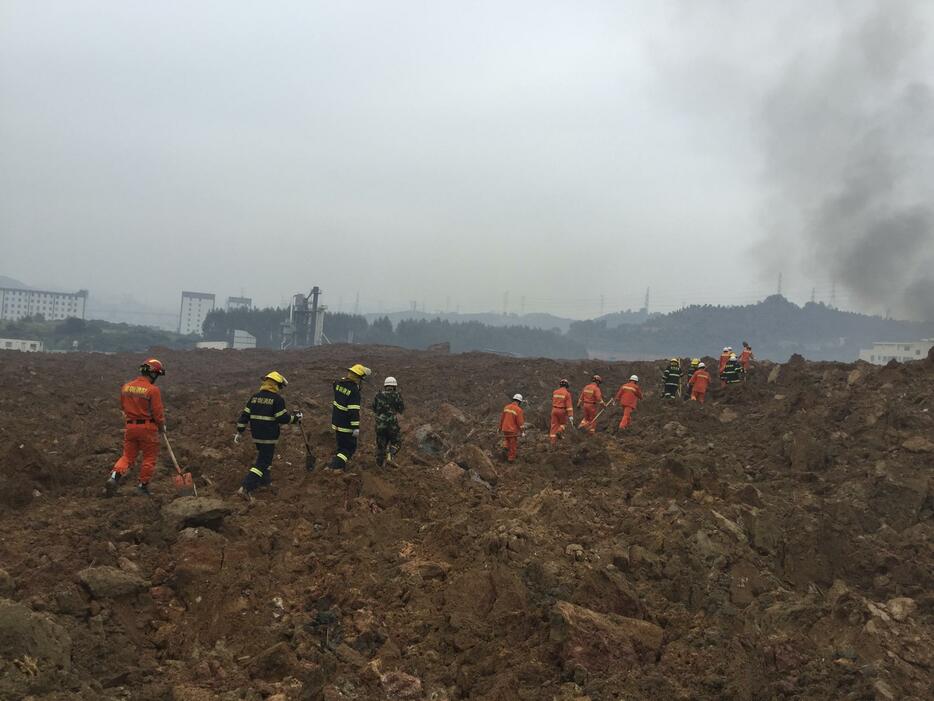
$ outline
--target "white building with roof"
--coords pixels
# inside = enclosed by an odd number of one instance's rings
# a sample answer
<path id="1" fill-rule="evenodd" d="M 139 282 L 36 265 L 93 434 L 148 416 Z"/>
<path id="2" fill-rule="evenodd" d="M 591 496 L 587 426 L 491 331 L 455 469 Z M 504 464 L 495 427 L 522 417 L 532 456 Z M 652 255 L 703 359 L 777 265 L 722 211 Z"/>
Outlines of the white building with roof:
<path id="1" fill-rule="evenodd" d="M 42 341 L 30 339 L 22 339 L 0 338 L 0 350 L 10 350 L 26 352 L 42 352 L 44 348 Z"/>
<path id="2" fill-rule="evenodd" d="M 889 342 L 877 342 L 869 349 L 860 350 L 859 359 L 873 364 L 884 365 L 893 360 L 904 362 L 924 359 L 934 344 L 934 339 L 922 339 L 917 341 Z"/>

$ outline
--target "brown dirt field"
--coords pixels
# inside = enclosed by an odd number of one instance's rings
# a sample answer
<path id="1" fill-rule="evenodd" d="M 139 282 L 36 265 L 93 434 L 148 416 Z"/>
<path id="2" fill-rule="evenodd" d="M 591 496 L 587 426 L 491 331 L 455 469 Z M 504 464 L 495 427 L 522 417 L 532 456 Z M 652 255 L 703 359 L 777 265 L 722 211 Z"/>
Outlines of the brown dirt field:
<path id="1" fill-rule="evenodd" d="M 103 484 L 122 444 L 118 392 L 142 358 L 128 355 L 0 353 L 0 699 L 260 700 L 337 699 L 558 699 L 927 699 L 934 684 L 934 495 L 934 360 L 883 367 L 793 360 L 782 366 L 759 365 L 746 385 L 712 393 L 706 405 L 657 398 L 657 364 L 503 358 L 479 353 L 452 355 L 379 347 L 333 346 L 309 351 L 153 351 L 169 368 L 161 383 L 176 455 L 195 475 L 201 499 L 221 498 L 230 513 L 206 526 L 183 528 L 163 509 L 175 499 L 167 453 L 163 449 L 151 499 L 131 496 L 127 486 L 113 499 L 103 498 Z M 330 381 L 357 360 L 398 379 L 407 404 L 404 445 L 396 466 L 379 471 L 373 461 L 372 386 L 365 388 L 361 445 L 348 474 L 306 473 L 299 431 L 285 427 L 273 470 L 273 484 L 250 506 L 232 496 L 253 456 L 252 445 L 233 445 L 235 419 L 264 372 L 277 368 L 289 378 L 286 403 L 302 410 L 321 465 L 330 454 Z M 612 432 L 619 412 L 604 416 L 597 437 L 570 436 L 552 453 L 546 433 L 550 393 L 561 376 L 569 377 L 575 396 L 593 371 L 603 374 L 609 395 L 634 371 L 650 392 L 625 434 Z M 528 396 L 529 429 L 516 464 L 501 462 L 495 429 L 501 408 L 516 390 Z"/>

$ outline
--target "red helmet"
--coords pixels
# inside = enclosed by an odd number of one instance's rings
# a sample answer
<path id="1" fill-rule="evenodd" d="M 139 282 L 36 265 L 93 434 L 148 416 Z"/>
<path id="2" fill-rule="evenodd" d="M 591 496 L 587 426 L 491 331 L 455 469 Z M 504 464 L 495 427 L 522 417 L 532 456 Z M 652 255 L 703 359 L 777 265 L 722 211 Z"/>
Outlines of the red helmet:
<path id="1" fill-rule="evenodd" d="M 165 375 L 165 368 L 162 362 L 154 358 L 152 358 L 145 361 L 139 368 L 140 372 L 146 374 Z"/>
<path id="2" fill-rule="evenodd" d="M 598 384 L 602 383 L 602 377 L 596 374 L 592 376 L 592 381 L 598 383 Z"/>
<path id="3" fill-rule="evenodd" d="M 559 382 L 559 386 L 564 387 L 569 387 L 569 381 L 566 379 L 561 379 Z"/>

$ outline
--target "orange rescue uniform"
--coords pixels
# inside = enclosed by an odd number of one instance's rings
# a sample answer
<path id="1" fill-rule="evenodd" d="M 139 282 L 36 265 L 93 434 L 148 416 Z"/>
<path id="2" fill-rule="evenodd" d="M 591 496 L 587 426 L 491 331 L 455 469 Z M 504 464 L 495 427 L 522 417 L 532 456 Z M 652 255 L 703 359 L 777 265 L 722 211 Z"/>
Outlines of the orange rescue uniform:
<path id="1" fill-rule="evenodd" d="M 739 360 L 744 370 L 744 371 L 748 371 L 750 363 L 753 358 L 753 353 L 751 347 L 744 347 L 739 357 Z"/>
<path id="2" fill-rule="evenodd" d="M 698 369 L 689 380 L 689 385 L 691 388 L 691 400 L 698 401 L 703 405 L 706 393 L 711 379 L 709 373 L 704 369 Z"/>
<path id="3" fill-rule="evenodd" d="M 623 415 L 619 425 L 619 429 L 626 429 L 631 422 L 631 414 L 636 409 L 639 400 L 643 398 L 643 394 L 641 389 L 637 383 L 633 381 L 629 381 L 620 387 L 615 396 L 615 400 L 623 407 Z"/>
<path id="4" fill-rule="evenodd" d="M 518 438 L 524 426 L 524 413 L 521 407 L 518 403 L 514 401 L 504 407 L 499 426 L 499 430 L 504 434 L 504 444 L 507 454 L 507 459 L 510 463 L 515 460 L 517 456 Z"/>
<path id="5" fill-rule="evenodd" d="M 583 406 L 583 417 L 579 425 L 579 428 L 587 427 L 589 433 L 594 435 L 595 431 L 594 420 L 598 412 L 598 405 L 603 405 L 603 400 L 602 393 L 598 384 L 593 382 L 583 388 L 577 404 Z"/>
<path id="6" fill-rule="evenodd" d="M 566 387 L 560 387 L 553 392 L 550 431 L 550 439 L 553 447 L 556 445 L 559 434 L 563 433 L 565 429 L 565 425 L 569 420 L 573 421 L 573 402 L 571 393 Z"/>
<path id="7" fill-rule="evenodd" d="M 155 470 L 156 459 L 159 451 L 159 442 L 158 433 L 166 423 L 160 389 L 154 385 L 147 376 L 141 376 L 123 385 L 120 397 L 121 406 L 126 422 L 123 453 L 112 469 L 120 475 L 125 475 L 140 453 L 143 457 L 139 480 L 144 485 L 149 483 Z"/>

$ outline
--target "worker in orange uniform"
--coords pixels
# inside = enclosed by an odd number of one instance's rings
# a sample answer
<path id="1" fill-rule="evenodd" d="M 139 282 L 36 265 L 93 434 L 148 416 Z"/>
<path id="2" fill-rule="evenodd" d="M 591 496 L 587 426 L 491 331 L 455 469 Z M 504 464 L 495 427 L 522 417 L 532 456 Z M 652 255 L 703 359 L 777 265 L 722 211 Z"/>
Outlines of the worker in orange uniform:
<path id="1" fill-rule="evenodd" d="M 696 370 L 688 381 L 691 390 L 690 397 L 691 401 L 697 401 L 702 405 L 705 400 L 705 396 L 711 379 L 709 373 L 707 372 L 705 363 L 701 362 Z"/>
<path id="2" fill-rule="evenodd" d="M 524 413 L 521 407 L 523 400 L 522 395 L 518 393 L 513 396 L 513 401 L 505 406 L 502 413 L 499 428 L 504 435 L 504 446 L 508 462 L 514 462 L 517 456 L 518 439 L 520 435 L 524 436 Z"/>
<path id="3" fill-rule="evenodd" d="M 739 357 L 739 360 L 744 372 L 744 380 L 749 370 L 751 362 L 754 358 L 752 349 L 748 342 L 744 341 L 743 344 L 743 349 Z"/>
<path id="4" fill-rule="evenodd" d="M 148 485 L 153 475 L 159 450 L 159 433 L 165 433 L 165 419 L 161 392 L 155 384 L 159 376 L 165 375 L 164 364 L 153 357 L 145 361 L 139 368 L 139 377 L 122 385 L 120 400 L 125 420 L 125 429 L 123 453 L 114 466 L 106 485 L 107 497 L 114 494 L 131 466 L 135 463 L 138 455 L 142 452 L 142 464 L 135 494 L 149 496 Z"/>
<path id="5" fill-rule="evenodd" d="M 615 396 L 615 400 L 623 409 L 623 414 L 618 427 L 621 431 L 625 429 L 631 424 L 631 415 L 638 405 L 638 401 L 643 398 L 643 394 L 639 384 L 639 379 L 637 375 L 631 375 L 628 382 L 622 385 L 617 392 Z"/>
<path id="6" fill-rule="evenodd" d="M 719 358 L 718 376 L 721 376 L 721 387 L 725 387 L 726 383 L 722 377 L 723 373 L 732 353 L 732 347 L 726 346 L 723 350 Z"/>
<path id="7" fill-rule="evenodd" d="M 603 399 L 600 387 L 602 380 L 601 375 L 593 375 L 591 383 L 585 386 L 581 393 L 577 403 L 578 407 L 583 407 L 583 417 L 579 425 L 581 429 L 586 428 L 589 434 L 594 435 L 596 430 L 594 420 L 598 412 L 598 406 L 607 406 Z"/>
<path id="8" fill-rule="evenodd" d="M 569 381 L 566 379 L 561 379 L 559 383 L 559 388 L 553 391 L 550 430 L 549 436 L 553 448 L 556 447 L 558 438 L 560 438 L 565 430 L 567 424 L 573 425 L 573 402 L 571 393 L 569 390 Z"/>

